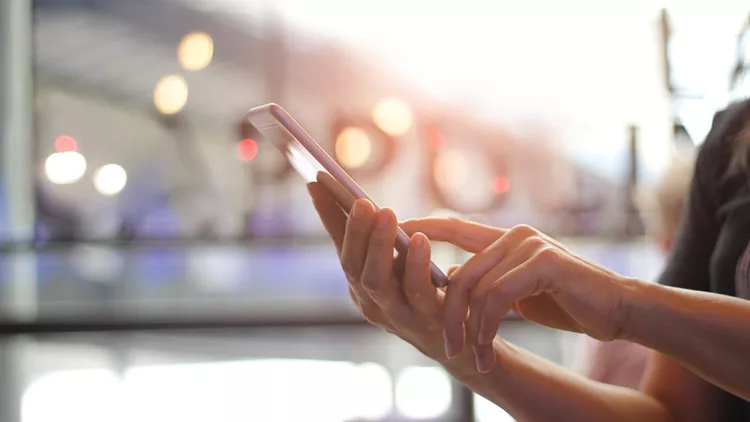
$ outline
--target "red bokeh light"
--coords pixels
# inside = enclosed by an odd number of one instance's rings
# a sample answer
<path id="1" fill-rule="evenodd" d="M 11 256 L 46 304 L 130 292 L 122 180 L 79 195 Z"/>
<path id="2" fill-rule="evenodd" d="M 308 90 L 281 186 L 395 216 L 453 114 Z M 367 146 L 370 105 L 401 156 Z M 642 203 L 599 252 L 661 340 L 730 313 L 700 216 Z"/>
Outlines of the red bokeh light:
<path id="1" fill-rule="evenodd" d="M 429 135 L 429 145 L 432 150 L 436 150 L 441 149 L 444 145 L 444 138 L 441 132 L 436 130 L 432 130 Z"/>
<path id="2" fill-rule="evenodd" d="M 253 159 L 257 156 L 258 152 L 258 146 L 256 141 L 250 138 L 246 138 L 241 141 L 238 145 L 237 150 L 237 154 L 238 158 L 242 161 L 249 161 Z"/>
<path id="3" fill-rule="evenodd" d="M 502 194 L 508 191 L 510 187 L 510 182 L 508 178 L 503 176 L 501 176 L 496 178 L 493 184 L 493 190 L 498 194 Z"/>
<path id="4" fill-rule="evenodd" d="M 62 135 L 57 137 L 55 141 L 55 151 L 59 153 L 63 152 L 76 151 L 77 149 L 77 142 L 71 137 L 66 135 Z"/>

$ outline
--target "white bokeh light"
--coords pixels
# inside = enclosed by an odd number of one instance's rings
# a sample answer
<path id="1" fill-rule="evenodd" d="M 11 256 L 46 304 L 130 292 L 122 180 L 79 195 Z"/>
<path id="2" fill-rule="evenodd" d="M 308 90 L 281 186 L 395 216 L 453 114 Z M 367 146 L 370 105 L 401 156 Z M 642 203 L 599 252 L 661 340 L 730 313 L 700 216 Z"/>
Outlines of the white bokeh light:
<path id="1" fill-rule="evenodd" d="M 378 127 L 386 133 L 392 136 L 400 136 L 404 134 L 411 128 L 413 119 L 413 113 L 410 107 L 404 100 L 397 98 L 384 98 L 374 106 L 372 116 L 373 120 Z"/>
<path id="2" fill-rule="evenodd" d="M 106 369 L 68 371 L 49 374 L 34 381 L 26 390 L 23 397 L 23 422 L 79 421 L 83 422 L 104 421 L 118 422 L 123 421 L 160 422 L 164 421 L 201 422 L 208 420 L 219 420 L 226 422 L 264 421 L 269 422 L 303 421 L 314 422 L 344 422 L 354 420 L 381 420 L 392 412 L 392 381 L 389 373 L 383 366 L 373 363 L 356 364 L 352 362 L 285 359 L 264 359 L 260 360 L 139 366 L 126 369 L 121 377 Z"/>
<path id="3" fill-rule="evenodd" d="M 80 153 L 73 151 L 57 153 L 52 154 L 45 160 L 45 174 L 49 181 L 55 184 L 71 184 L 76 182 L 82 178 L 86 171 L 87 165 L 85 158 Z"/>
<path id="4" fill-rule="evenodd" d="M 94 177 L 94 184 L 97 191 L 103 195 L 108 196 L 114 196 L 121 192 L 127 183 L 127 173 L 122 167 L 116 164 L 108 164 L 99 168 Z"/>
<path id="5" fill-rule="evenodd" d="M 435 367 L 408 367 L 401 372 L 397 380 L 395 390 L 395 399 L 396 407 L 403 416 L 412 419 L 435 419 L 446 413 L 451 408 L 452 395 L 451 382 L 443 369 Z"/>
<path id="6" fill-rule="evenodd" d="M 113 371 L 106 369 L 91 369 L 60 372 L 45 376 L 33 382 L 25 392 L 22 401 L 22 422 L 33 422 L 72 421 L 81 422 L 120 421 L 117 410 L 119 404 L 118 393 L 120 386 L 120 381 Z"/>
<path id="7" fill-rule="evenodd" d="M 386 418 L 391 411 L 393 406 L 392 385 L 392 379 L 390 374 L 386 368 L 379 364 L 366 362 L 358 365 L 353 373 L 353 382 L 351 391 L 357 391 L 358 393 L 352 395 L 353 403 L 351 413 L 356 416 L 368 421 L 378 421 Z"/>
<path id="8" fill-rule="evenodd" d="M 166 75 L 158 81 L 154 90 L 154 102 L 155 106 L 160 113 L 167 115 L 176 114 L 184 108 L 188 98 L 188 86 L 186 81 L 181 75 Z"/>
<path id="9" fill-rule="evenodd" d="M 369 160 L 372 150 L 372 143 L 366 132 L 359 128 L 355 127 L 347 127 L 341 131 L 337 137 L 335 148 L 336 157 L 344 167 L 352 169 L 363 166 Z"/>
<path id="10" fill-rule="evenodd" d="M 474 394 L 474 404 L 475 414 L 477 422 L 515 422 L 515 419 L 503 409 L 480 395 Z"/>
<path id="11" fill-rule="evenodd" d="M 178 47 L 178 59 L 185 70 L 196 71 L 203 69 L 210 64 L 213 56 L 214 45 L 213 40 L 210 35 L 200 32 L 193 32 L 184 36 Z"/>

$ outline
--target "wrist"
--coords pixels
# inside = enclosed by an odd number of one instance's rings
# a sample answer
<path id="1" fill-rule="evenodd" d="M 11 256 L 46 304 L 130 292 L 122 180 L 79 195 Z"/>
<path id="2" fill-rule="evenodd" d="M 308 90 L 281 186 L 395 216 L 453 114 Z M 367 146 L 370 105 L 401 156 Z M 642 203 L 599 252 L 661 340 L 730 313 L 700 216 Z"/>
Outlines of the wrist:
<path id="1" fill-rule="evenodd" d="M 656 283 L 647 282 L 635 279 L 626 279 L 624 284 L 626 287 L 623 292 L 621 318 L 621 329 L 618 338 L 632 342 L 642 344 L 648 339 L 648 329 L 652 324 L 648 321 L 654 322 L 651 316 L 654 312 L 655 303 L 662 294 L 663 286 Z"/>

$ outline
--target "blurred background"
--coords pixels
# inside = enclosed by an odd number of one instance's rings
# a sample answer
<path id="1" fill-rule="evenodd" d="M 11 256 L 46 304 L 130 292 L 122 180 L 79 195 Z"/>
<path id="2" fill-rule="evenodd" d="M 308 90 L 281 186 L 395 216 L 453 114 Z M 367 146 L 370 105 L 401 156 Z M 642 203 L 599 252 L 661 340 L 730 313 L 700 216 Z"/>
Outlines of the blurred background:
<path id="1" fill-rule="evenodd" d="M 512 421 L 504 411 L 466 391 L 412 347 L 364 322 L 351 304 L 334 249 L 315 215 L 302 180 L 243 118 L 248 108 L 268 102 L 280 103 L 382 205 L 394 208 L 400 218 L 430 215 L 455 215 L 505 227 L 525 222 L 561 239 L 586 256 L 624 274 L 651 280 L 659 273 L 664 257 L 647 236 L 632 193 L 657 181 L 673 157 L 689 156 L 704 139 L 715 111 L 750 93 L 750 5 L 745 1 L 636 1 L 614 4 L 593 1 L 367 0 L 0 0 L 0 422 L 98 421 Z M 578 338 L 514 320 L 503 326 L 502 336 L 551 360 L 575 368 L 583 358 Z M 436 245 L 435 260 L 443 268 L 467 258 L 446 245 Z"/>

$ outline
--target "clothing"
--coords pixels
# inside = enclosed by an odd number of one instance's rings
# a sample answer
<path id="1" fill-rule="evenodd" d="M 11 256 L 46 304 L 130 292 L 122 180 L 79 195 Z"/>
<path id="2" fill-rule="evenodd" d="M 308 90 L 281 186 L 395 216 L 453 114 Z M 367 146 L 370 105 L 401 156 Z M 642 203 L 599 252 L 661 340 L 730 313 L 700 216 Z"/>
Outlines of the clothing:
<path id="1" fill-rule="evenodd" d="M 711 130 L 699 153 L 689 196 L 674 249 L 659 282 L 666 285 L 739 297 L 750 300 L 750 177 L 748 172 L 729 173 L 729 166 L 737 135 L 750 120 L 750 100 L 735 104 L 716 114 Z M 729 413 L 720 420 L 750 422 L 750 403 L 726 392 L 722 406 Z"/>

